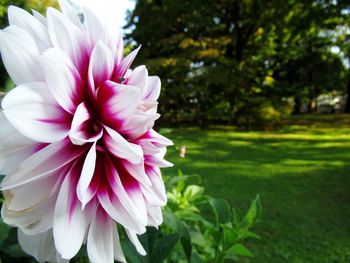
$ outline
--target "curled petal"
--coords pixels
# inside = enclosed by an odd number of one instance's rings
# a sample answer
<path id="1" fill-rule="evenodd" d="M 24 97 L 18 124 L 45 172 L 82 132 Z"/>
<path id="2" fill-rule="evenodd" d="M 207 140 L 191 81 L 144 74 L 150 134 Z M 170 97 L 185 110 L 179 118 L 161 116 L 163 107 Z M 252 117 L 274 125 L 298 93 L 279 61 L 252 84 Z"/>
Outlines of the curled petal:
<path id="1" fill-rule="evenodd" d="M 95 142 L 102 137 L 103 132 L 102 128 L 101 128 L 94 123 L 92 117 L 89 112 L 84 102 L 82 102 L 77 108 L 74 115 L 71 129 L 69 133 L 69 136 L 73 144 L 78 145 L 82 145 L 91 142 Z"/>
<path id="2" fill-rule="evenodd" d="M 55 173 L 54 178 L 57 176 L 57 181 L 44 195 L 37 197 L 25 197 L 29 199 L 25 201 L 19 199 L 16 195 L 21 194 L 33 195 L 37 190 L 36 186 L 42 186 L 42 183 L 33 183 L 32 185 L 20 187 L 13 190 L 4 192 L 5 201 L 4 201 L 1 212 L 2 213 L 2 217 L 5 223 L 19 227 L 23 232 L 29 235 L 33 235 L 47 231 L 52 228 L 53 222 L 53 216 L 54 208 L 57 197 L 58 191 L 62 181 L 62 174 L 68 170 L 64 169 L 62 173 Z"/>

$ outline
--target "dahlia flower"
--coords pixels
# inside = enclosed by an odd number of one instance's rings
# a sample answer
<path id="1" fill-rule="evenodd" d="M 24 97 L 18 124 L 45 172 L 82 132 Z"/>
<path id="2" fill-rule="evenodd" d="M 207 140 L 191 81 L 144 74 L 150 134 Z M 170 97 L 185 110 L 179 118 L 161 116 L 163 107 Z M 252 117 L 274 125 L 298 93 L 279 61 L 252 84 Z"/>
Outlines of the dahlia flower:
<path id="1" fill-rule="evenodd" d="M 158 117 L 157 104 L 161 83 L 157 76 L 149 76 L 145 66 L 129 68 L 140 48 L 123 57 L 123 42 L 120 30 L 102 22 L 91 10 L 84 8 L 80 16 L 66 0 L 60 0 L 62 12 L 48 7 L 46 18 L 34 10 L 32 15 L 22 9 L 12 6 L 8 8 L 9 26 L 0 32 L 0 46 L 3 62 L 16 87 L 4 97 L 0 114 L 0 174 L 6 175 L 1 184 L 5 199 L 1 211 L 4 222 L 18 228 L 18 240 L 24 251 L 32 255 L 40 262 L 51 261 L 66 262 L 77 254 L 82 245 L 86 244 L 90 262 L 105 263 L 125 260 L 121 247 L 116 222 L 124 228 L 126 234 L 141 255 L 146 253 L 136 236 L 145 232 L 147 226 L 158 227 L 162 222 L 161 207 L 167 203 L 164 186 L 159 168 L 171 166 L 164 158 L 166 147 L 173 143 L 152 129 L 155 121 Z"/>

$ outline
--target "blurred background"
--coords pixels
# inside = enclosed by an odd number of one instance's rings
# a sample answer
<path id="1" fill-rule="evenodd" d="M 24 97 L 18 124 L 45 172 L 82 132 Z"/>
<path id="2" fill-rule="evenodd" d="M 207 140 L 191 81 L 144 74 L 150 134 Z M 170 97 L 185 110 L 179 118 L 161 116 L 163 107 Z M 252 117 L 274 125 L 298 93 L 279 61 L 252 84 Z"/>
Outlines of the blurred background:
<path id="1" fill-rule="evenodd" d="M 128 51 L 142 44 L 136 64 L 146 64 L 151 75 L 159 75 L 162 81 L 162 91 L 159 103 L 159 110 L 162 116 L 157 125 L 161 133 L 174 140 L 175 146 L 169 149 L 168 158 L 176 167 L 163 171 L 166 176 L 176 175 L 179 169 L 201 181 L 209 195 L 226 198 L 235 208 L 244 210 L 255 195 L 260 194 L 264 215 L 255 230 L 262 239 L 246 244 L 255 256 L 243 262 L 350 262 L 350 39 L 350 0 L 217 0 L 213 1 L 195 0 L 124 0 L 119 3 L 126 12 L 123 20 L 126 45 Z M 45 11 L 47 5 L 57 5 L 56 1 L 30 0 L 0 0 L 0 21 L 2 29 L 7 24 L 6 9 L 9 4 Z M 1 90 L 5 92 L 14 86 L 1 66 L 0 78 Z"/>

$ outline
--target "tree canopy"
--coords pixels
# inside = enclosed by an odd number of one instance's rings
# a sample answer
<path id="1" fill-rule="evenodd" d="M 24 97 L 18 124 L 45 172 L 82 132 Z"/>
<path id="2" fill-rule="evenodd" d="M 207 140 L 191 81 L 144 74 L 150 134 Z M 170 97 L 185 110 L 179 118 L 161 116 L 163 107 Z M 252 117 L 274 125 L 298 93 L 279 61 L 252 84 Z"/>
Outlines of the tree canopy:
<path id="1" fill-rule="evenodd" d="M 252 0 L 221 0 L 204 2 L 199 0 L 137 0 L 135 10 L 130 14 L 128 27 L 131 32 L 128 36 L 130 43 L 143 46 L 139 62 L 147 64 L 151 73 L 161 75 L 163 90 L 160 104 L 161 112 L 173 121 L 196 121 L 202 124 L 215 121 L 236 123 L 248 126 L 269 122 L 291 111 L 291 104 L 294 104 L 294 111 L 299 113 L 302 101 L 310 104 L 309 111 L 313 110 L 312 103 L 320 94 L 337 91 L 345 92 L 348 70 L 346 66 L 346 57 L 347 37 L 341 36 L 339 28 L 347 27 L 350 6 L 347 1 L 319 0 L 310 1 Z M 336 52 L 336 47 L 340 48 L 340 52 Z M 344 37 L 343 43 L 338 39 Z"/>

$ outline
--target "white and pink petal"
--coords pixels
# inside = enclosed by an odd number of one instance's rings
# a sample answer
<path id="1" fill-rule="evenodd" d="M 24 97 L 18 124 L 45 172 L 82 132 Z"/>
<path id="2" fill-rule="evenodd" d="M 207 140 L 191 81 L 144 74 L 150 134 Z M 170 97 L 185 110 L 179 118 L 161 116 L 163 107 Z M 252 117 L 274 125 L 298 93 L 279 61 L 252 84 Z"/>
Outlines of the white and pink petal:
<path id="1" fill-rule="evenodd" d="M 53 96 L 48 90 L 47 85 L 43 82 L 32 82 L 30 83 L 22 84 L 9 92 L 2 101 L 2 106 L 5 116 L 14 127 L 25 136 L 35 141 L 46 143 L 54 142 L 61 140 L 67 136 L 69 128 L 70 117 L 56 102 Z"/>

